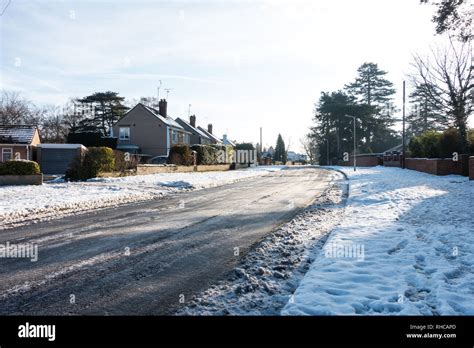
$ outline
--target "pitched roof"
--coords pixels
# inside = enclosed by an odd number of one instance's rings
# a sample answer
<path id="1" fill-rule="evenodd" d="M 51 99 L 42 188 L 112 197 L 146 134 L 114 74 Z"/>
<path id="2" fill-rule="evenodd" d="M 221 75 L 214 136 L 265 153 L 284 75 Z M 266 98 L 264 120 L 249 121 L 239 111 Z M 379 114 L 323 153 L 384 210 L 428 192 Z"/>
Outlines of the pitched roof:
<path id="1" fill-rule="evenodd" d="M 210 138 L 218 143 L 222 143 L 222 141 L 217 137 L 211 133 L 210 133 L 201 127 L 199 125 L 197 128 L 203 132 Z"/>
<path id="2" fill-rule="evenodd" d="M 0 143 L 5 144 L 31 144 L 33 140 L 36 130 L 36 126 L 30 125 L 0 125 Z"/>
<path id="3" fill-rule="evenodd" d="M 141 104 L 146 109 L 156 117 L 160 119 L 162 122 L 171 127 L 173 127 L 179 129 L 183 129 L 183 127 L 174 120 L 168 115 L 165 117 L 159 114 L 159 111 L 151 107 Z"/>
<path id="4" fill-rule="evenodd" d="M 191 130 L 191 132 L 192 132 L 204 138 L 210 139 L 204 132 L 197 128 L 193 126 L 184 120 L 178 117 L 175 121 L 184 127 Z"/>

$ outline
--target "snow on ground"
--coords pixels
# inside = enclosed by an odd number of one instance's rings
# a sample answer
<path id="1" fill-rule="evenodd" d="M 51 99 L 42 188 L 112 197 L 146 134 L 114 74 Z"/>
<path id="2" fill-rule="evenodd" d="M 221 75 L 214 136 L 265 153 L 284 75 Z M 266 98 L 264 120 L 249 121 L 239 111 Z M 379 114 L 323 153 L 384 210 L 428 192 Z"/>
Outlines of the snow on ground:
<path id="1" fill-rule="evenodd" d="M 64 215 L 100 208 L 108 207 L 126 203 L 148 200 L 185 190 L 200 189 L 234 182 L 252 177 L 263 175 L 273 171 L 281 170 L 284 166 L 261 166 L 242 170 L 219 172 L 179 173 L 169 173 L 113 178 L 102 178 L 92 179 L 87 182 L 57 182 L 45 183 L 41 186 L 0 186 L 0 229 L 7 224 L 19 224 L 34 220 L 54 218 Z"/>
<path id="2" fill-rule="evenodd" d="M 439 177 L 414 171 L 397 168 L 376 167 L 368 169 L 360 169 L 355 173 L 349 168 L 341 168 L 350 178 L 350 194 L 341 223 L 331 233 L 327 241 L 292 297 L 281 313 L 285 315 L 379 315 L 474 315 L 474 182 L 460 176 Z"/>
<path id="3" fill-rule="evenodd" d="M 332 230 L 339 220 L 340 212 L 343 208 L 343 194 L 345 185 L 342 181 L 343 175 L 334 171 L 331 185 L 315 202 L 298 214 L 288 223 L 284 224 L 263 240 L 245 256 L 238 266 L 227 279 L 218 283 L 192 299 L 176 312 L 177 315 L 278 315 L 298 285 L 312 261 L 311 251 L 322 247 L 328 232 Z"/>

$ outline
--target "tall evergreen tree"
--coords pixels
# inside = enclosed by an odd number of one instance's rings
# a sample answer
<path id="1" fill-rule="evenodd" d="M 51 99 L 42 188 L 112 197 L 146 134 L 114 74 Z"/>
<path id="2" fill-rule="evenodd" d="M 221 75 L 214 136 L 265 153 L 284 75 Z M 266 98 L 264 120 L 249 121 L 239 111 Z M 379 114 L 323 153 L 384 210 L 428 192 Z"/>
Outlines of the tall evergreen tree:
<path id="1" fill-rule="evenodd" d="M 284 141 L 280 133 L 278 136 L 274 154 L 274 161 L 279 161 L 285 163 L 286 163 L 287 159 L 287 155 Z"/>
<path id="2" fill-rule="evenodd" d="M 393 106 L 393 99 L 395 92 L 394 84 L 385 78 L 387 72 L 380 69 L 376 63 L 369 62 L 361 65 L 358 69 L 358 75 L 355 81 L 345 86 L 345 90 L 360 104 L 365 105 L 371 110 L 372 114 L 366 125 L 368 133 L 368 141 L 374 142 L 390 132 L 389 127 L 393 126 L 392 114 L 397 111 Z"/>
<path id="3" fill-rule="evenodd" d="M 106 91 L 108 92 L 98 92 L 77 100 L 80 103 L 91 105 L 93 110 L 93 114 L 81 121 L 77 127 L 72 131 L 82 131 L 99 132 L 104 136 L 108 135 L 110 129 L 116 121 L 118 121 L 128 108 L 123 104 L 124 98 L 119 96 L 117 92 Z"/>
<path id="4" fill-rule="evenodd" d="M 384 78 L 387 72 L 379 69 L 377 64 L 368 62 L 361 65 L 358 69 L 358 76 L 353 83 L 344 86 L 349 93 L 357 98 L 359 102 L 366 104 L 370 106 L 385 107 L 393 98 L 395 91 L 393 83 Z"/>
<path id="5" fill-rule="evenodd" d="M 319 160 L 319 164 L 335 164 L 339 158 L 341 159 L 344 152 L 353 153 L 353 123 L 344 115 L 349 115 L 356 116 L 357 147 L 359 152 L 380 152 L 396 145 L 400 141 L 394 131 L 381 125 L 379 120 L 374 117 L 375 107 L 364 104 L 359 104 L 354 97 L 349 95 L 343 91 L 339 91 L 330 93 L 323 92 L 320 97 L 319 101 L 315 107 L 315 112 L 314 116 L 315 126 L 311 128 L 311 136 L 315 138 L 318 144 Z M 378 131 L 374 136 L 374 130 Z"/>
<path id="6" fill-rule="evenodd" d="M 410 104 L 414 106 L 407 116 L 407 122 L 408 126 L 407 131 L 408 137 L 416 136 L 431 130 L 440 131 L 450 126 L 448 118 L 443 112 L 441 102 L 434 99 L 430 98 L 429 91 L 426 85 L 422 84 L 416 86 L 414 91 L 409 96 L 410 100 Z"/>

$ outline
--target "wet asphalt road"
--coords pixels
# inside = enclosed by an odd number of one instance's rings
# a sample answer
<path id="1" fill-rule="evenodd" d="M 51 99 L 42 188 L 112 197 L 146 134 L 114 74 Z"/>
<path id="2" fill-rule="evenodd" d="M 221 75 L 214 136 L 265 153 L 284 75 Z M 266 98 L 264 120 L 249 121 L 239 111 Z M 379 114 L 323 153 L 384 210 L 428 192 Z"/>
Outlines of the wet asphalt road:
<path id="1" fill-rule="evenodd" d="M 167 198 L 101 210 L 84 214 L 2 231 L 0 235 L 0 244 L 13 243 L 33 243 L 38 245 L 38 262 L 25 259 L 0 259 L 0 315 L 167 315 L 181 305 L 182 301 L 203 290 L 225 277 L 239 261 L 242 255 L 279 225 L 289 219 L 323 193 L 331 179 L 331 171 L 315 168 L 295 168 L 272 173 L 232 184 L 196 191 L 181 193 Z"/>

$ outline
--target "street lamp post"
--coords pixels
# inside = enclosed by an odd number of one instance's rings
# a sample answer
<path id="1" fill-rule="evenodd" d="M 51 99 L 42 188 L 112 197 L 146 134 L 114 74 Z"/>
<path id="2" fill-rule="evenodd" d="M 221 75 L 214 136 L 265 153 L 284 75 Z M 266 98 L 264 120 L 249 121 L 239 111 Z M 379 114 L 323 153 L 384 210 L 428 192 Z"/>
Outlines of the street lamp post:
<path id="1" fill-rule="evenodd" d="M 354 171 L 356 171 L 356 134 L 356 117 L 354 116 L 348 115 L 344 115 L 345 117 L 352 118 L 353 120 L 353 134 L 354 150 L 353 159 Z"/>

